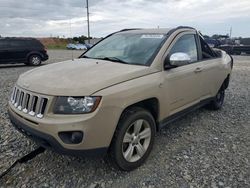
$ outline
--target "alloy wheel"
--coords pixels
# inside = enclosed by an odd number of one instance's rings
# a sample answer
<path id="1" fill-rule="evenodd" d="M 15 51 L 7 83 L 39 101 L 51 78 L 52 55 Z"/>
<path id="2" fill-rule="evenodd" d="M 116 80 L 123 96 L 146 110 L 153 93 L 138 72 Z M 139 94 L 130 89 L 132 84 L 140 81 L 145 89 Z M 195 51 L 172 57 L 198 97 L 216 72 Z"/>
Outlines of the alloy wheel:
<path id="1" fill-rule="evenodd" d="M 149 124 L 146 120 L 140 119 L 138 120 L 137 120 L 128 127 L 124 136 L 123 141 L 122 147 L 123 157 L 129 162 L 135 162 L 141 159 L 146 152 L 150 144 L 151 136 L 151 129 Z"/>
<path id="2" fill-rule="evenodd" d="M 37 56 L 33 56 L 31 60 L 32 64 L 35 65 L 39 65 L 41 61 L 39 57 Z"/>

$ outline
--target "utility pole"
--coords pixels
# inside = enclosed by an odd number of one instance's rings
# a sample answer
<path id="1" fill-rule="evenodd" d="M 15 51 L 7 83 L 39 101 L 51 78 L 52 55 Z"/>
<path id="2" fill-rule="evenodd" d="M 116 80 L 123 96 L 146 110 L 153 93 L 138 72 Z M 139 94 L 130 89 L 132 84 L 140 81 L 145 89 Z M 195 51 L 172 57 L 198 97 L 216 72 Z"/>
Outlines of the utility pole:
<path id="1" fill-rule="evenodd" d="M 86 0 L 87 16 L 87 20 L 88 30 L 88 42 L 90 45 L 90 29 L 89 16 L 89 5 L 88 0 Z"/>
<path id="2" fill-rule="evenodd" d="M 232 36 L 232 25 L 230 28 L 230 40 Z"/>

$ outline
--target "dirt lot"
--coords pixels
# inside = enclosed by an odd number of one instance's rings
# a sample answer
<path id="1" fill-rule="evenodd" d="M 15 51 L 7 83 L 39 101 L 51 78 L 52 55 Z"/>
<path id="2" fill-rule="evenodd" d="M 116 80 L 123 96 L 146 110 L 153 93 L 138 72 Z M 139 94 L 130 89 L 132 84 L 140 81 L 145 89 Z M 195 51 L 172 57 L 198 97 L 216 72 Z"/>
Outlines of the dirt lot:
<path id="1" fill-rule="evenodd" d="M 129 173 L 117 171 L 111 167 L 101 158 L 92 159 L 62 156 L 50 151 L 46 151 L 25 164 L 19 164 L 8 173 L 4 178 L 0 179 L 0 187 L 87 187 L 159 187 L 250 187 L 250 84 L 250 56 L 234 56 L 235 63 L 230 86 L 226 93 L 225 103 L 222 110 L 215 112 L 202 109 L 196 111 L 173 123 L 159 132 L 152 152 L 145 165 Z M 7 114 L 7 102 L 9 93 L 20 74 L 32 68 L 21 65 L 0 65 L 0 152 L 0 174 L 18 158 L 31 151 L 35 146 L 33 141 L 29 140 L 16 131 L 9 122 Z M 50 59 L 46 64 L 64 60 L 71 59 L 71 51 L 49 51 Z M 82 52 L 77 52 L 73 51 L 73 56 L 76 57 Z"/>

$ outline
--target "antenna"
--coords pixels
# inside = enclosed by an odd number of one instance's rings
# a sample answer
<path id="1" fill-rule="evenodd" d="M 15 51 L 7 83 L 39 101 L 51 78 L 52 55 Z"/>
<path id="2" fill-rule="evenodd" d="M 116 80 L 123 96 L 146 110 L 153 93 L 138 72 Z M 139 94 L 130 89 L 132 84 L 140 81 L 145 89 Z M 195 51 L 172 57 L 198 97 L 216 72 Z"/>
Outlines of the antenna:
<path id="1" fill-rule="evenodd" d="M 72 41 L 72 32 L 71 21 L 71 17 L 70 20 L 70 37 Z M 74 61 L 74 59 L 73 50 L 71 50 L 72 61 Z"/>
<path id="2" fill-rule="evenodd" d="M 90 45 L 90 28 L 89 15 L 89 4 L 88 0 L 86 0 L 87 16 L 87 20 L 88 30 L 88 42 Z"/>

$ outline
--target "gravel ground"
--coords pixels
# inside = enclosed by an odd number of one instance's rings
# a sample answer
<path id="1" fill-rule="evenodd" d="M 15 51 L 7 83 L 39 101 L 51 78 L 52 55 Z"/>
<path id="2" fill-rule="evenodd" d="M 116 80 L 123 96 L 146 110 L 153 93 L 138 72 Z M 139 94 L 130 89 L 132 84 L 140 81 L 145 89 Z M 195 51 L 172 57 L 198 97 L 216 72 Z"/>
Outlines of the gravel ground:
<path id="1" fill-rule="evenodd" d="M 234 56 L 235 64 L 229 89 L 227 90 L 223 109 L 216 112 L 200 109 L 171 124 L 160 131 L 157 135 L 153 151 L 145 164 L 141 167 L 129 173 L 118 171 L 109 166 L 103 159 L 99 158 L 92 159 L 63 156 L 50 151 L 46 151 L 25 164 L 19 164 L 8 173 L 4 178 L 0 179 L 0 187 L 72 187 L 150 187 L 225 187 L 250 187 L 250 85 L 250 56 Z M 20 74 L 28 70 L 34 68 L 20 65 L 5 65 L 0 67 L 0 99 L 0 132 L 0 174 L 19 157 L 30 152 L 35 146 L 33 141 L 27 139 L 18 132 L 11 126 L 6 112 L 7 106 L 7 100 L 10 90 Z M 49 51 L 51 59 L 45 64 L 55 62 L 71 58 L 71 51 Z M 81 53 L 73 51 L 73 55 L 76 57 Z"/>

